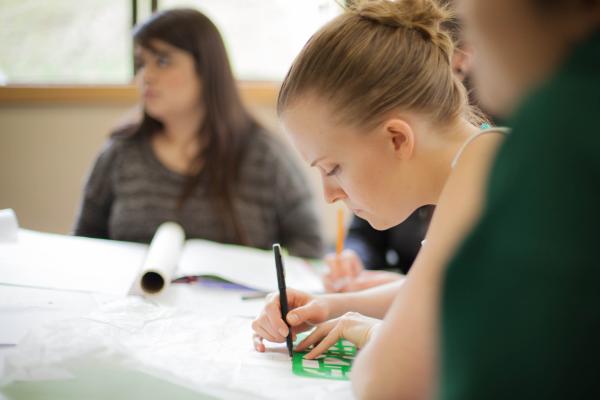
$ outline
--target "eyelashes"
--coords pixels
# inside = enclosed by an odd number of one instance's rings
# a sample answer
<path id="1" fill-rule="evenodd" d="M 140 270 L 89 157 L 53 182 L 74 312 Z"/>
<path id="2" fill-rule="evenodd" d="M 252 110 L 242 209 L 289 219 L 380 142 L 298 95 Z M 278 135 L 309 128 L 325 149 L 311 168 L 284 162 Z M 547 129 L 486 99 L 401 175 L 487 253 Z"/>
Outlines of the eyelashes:
<path id="1" fill-rule="evenodd" d="M 164 56 L 159 56 L 157 60 L 156 61 L 158 66 L 162 67 L 167 66 L 170 64 L 170 60 L 168 57 Z"/>
<path id="2" fill-rule="evenodd" d="M 152 62 L 160 68 L 168 67 L 171 63 L 170 57 L 166 56 L 158 55 L 160 56 L 156 56 L 154 60 L 145 60 L 141 57 L 138 57 L 134 58 L 134 71 L 137 73 L 140 69 L 144 67 L 147 61 Z"/>
<path id="3" fill-rule="evenodd" d="M 326 176 L 332 176 L 338 173 L 340 168 L 339 165 L 336 165 L 331 171 L 326 173 Z"/>

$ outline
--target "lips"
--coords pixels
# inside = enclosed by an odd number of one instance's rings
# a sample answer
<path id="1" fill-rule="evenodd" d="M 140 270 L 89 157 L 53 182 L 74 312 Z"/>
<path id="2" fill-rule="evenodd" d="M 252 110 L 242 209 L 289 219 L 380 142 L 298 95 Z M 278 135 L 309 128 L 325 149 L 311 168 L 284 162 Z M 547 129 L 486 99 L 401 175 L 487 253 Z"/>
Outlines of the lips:
<path id="1" fill-rule="evenodd" d="M 151 99 L 156 97 L 157 95 L 155 91 L 149 90 L 147 90 L 143 92 L 143 98 L 146 99 Z"/>

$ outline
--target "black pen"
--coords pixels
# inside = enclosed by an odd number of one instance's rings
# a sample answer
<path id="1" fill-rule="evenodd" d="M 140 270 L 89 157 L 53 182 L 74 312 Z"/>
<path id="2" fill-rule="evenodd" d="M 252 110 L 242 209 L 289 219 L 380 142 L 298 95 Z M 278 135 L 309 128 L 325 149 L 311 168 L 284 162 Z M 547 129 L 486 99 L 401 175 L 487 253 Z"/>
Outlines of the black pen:
<path id="1" fill-rule="evenodd" d="M 273 247 L 277 276 L 279 295 L 281 313 L 281 317 L 288 327 L 288 334 L 286 338 L 286 342 L 290 358 L 293 356 L 292 348 L 293 349 L 292 335 L 291 328 L 286 319 L 288 312 L 287 292 L 286 291 L 285 275 L 283 262 L 281 254 L 281 248 L 279 244 L 274 244 Z"/>

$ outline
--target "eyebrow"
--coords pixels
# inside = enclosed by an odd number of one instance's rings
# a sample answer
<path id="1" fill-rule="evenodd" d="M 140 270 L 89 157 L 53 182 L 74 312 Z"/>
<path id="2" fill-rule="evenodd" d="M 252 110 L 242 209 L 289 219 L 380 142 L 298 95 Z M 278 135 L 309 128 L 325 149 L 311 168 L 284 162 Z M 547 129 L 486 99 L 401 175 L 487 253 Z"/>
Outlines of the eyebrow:
<path id="1" fill-rule="evenodd" d="M 323 157 L 320 157 L 314 160 L 310 165 L 310 167 L 314 167 L 316 164 L 317 163 L 323 159 L 327 157 L 325 156 L 321 156 Z"/>
<path id="2" fill-rule="evenodd" d="M 140 55 L 144 50 L 152 54 L 152 55 L 162 57 L 169 56 L 173 53 L 171 49 L 163 49 L 157 48 L 157 47 L 150 44 L 149 44 L 145 46 L 141 45 L 136 49 L 134 50 L 134 54 L 137 54 L 136 53 Z"/>
<path id="3" fill-rule="evenodd" d="M 172 53 L 171 51 L 167 50 L 152 49 L 151 51 L 150 49 L 151 54 L 157 57 L 169 57 Z"/>

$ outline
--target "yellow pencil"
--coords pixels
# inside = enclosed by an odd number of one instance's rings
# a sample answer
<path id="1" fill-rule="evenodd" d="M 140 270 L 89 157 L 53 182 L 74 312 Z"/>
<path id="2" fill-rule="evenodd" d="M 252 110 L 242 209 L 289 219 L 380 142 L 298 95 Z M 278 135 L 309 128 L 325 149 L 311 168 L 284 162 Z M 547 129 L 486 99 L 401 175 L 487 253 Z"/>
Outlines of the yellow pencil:
<path id="1" fill-rule="evenodd" d="M 337 235 L 336 253 L 338 257 L 339 256 L 343 250 L 344 238 L 345 234 L 344 223 L 344 212 L 342 207 L 338 208 L 338 221 L 337 228 L 338 226 Z"/>

